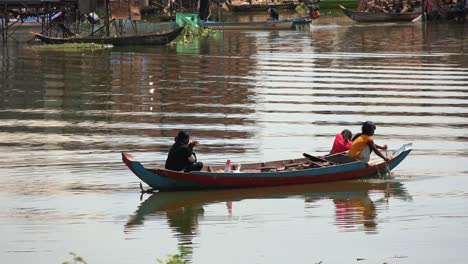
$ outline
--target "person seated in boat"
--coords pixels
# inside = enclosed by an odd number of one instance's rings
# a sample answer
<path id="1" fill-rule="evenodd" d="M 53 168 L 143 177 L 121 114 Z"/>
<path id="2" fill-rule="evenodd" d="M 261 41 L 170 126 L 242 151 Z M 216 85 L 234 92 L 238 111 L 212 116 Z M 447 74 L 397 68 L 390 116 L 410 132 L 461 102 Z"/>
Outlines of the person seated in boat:
<path id="1" fill-rule="evenodd" d="M 393 6 L 391 2 L 386 0 L 383 0 L 382 3 L 381 7 L 382 7 L 384 13 L 392 13 L 392 10 Z"/>
<path id="2" fill-rule="evenodd" d="M 372 0 L 367 3 L 367 8 L 366 6 L 365 12 L 371 13 L 375 13 L 384 12 L 384 10 L 382 6 L 383 5 L 381 1 L 380 0 L 376 0 L 374 1 Z"/>
<path id="3" fill-rule="evenodd" d="M 170 150 L 165 164 L 165 168 L 171 170 L 188 172 L 193 171 L 198 171 L 202 170 L 203 166 L 203 162 L 197 162 L 197 158 L 195 153 L 193 151 L 194 147 L 200 143 L 197 141 L 190 141 L 190 136 L 188 132 L 184 131 L 179 131 L 178 135 L 175 138 L 175 142 L 172 146 Z"/>
<path id="4" fill-rule="evenodd" d="M 352 143 L 351 139 L 352 137 L 352 133 L 350 130 L 346 129 L 341 132 L 342 133 L 336 134 L 336 135 L 334 140 L 332 150 L 331 148 L 330 154 L 334 154 L 343 152 L 348 151 Z"/>
<path id="5" fill-rule="evenodd" d="M 279 20 L 279 14 L 276 8 L 270 7 L 267 12 L 268 12 L 269 16 L 270 17 L 266 20 Z"/>
<path id="6" fill-rule="evenodd" d="M 385 150 L 387 149 L 387 145 L 380 146 L 374 143 L 373 137 L 376 127 L 373 122 L 369 121 L 365 121 L 362 126 L 362 132 L 360 136 L 355 139 L 352 143 L 348 152 L 348 156 L 361 160 L 363 162 L 369 162 L 371 152 L 374 151 L 376 154 L 387 162 L 390 160 L 380 152 L 379 149 Z"/>
<path id="7" fill-rule="evenodd" d="M 100 24 L 100 18 L 95 12 L 91 12 L 91 14 L 90 12 L 86 18 L 88 22 L 94 25 L 96 24 Z"/>
<path id="8" fill-rule="evenodd" d="M 320 13 L 319 8 L 317 5 L 314 4 L 309 6 L 309 18 L 312 19 L 316 19 L 320 17 Z"/>
<path id="9" fill-rule="evenodd" d="M 404 0 L 403 2 L 402 0 L 400 13 L 403 13 L 410 12 L 410 6 L 408 2 Z"/>

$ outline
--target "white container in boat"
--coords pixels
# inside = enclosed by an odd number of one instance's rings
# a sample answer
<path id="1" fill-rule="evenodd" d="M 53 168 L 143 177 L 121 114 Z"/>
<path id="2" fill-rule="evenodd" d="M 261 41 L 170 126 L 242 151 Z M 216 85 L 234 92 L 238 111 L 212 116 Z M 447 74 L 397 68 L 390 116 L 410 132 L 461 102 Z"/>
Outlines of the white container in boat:
<path id="1" fill-rule="evenodd" d="M 225 165 L 224 172 L 226 173 L 230 173 L 231 171 L 231 161 L 229 160 L 228 159 Z"/>

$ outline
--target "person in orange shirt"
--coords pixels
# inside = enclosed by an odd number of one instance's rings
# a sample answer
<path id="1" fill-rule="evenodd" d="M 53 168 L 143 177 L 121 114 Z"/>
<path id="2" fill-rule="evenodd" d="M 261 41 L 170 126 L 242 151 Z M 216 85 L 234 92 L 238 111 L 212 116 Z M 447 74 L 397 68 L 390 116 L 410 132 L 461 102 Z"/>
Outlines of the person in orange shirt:
<path id="1" fill-rule="evenodd" d="M 358 159 L 364 162 L 369 162 L 371 152 L 374 151 L 376 154 L 387 162 L 390 160 L 379 151 L 379 149 L 387 150 L 387 145 L 381 146 L 375 144 L 372 137 L 374 134 L 376 127 L 373 122 L 369 121 L 365 121 L 362 126 L 362 134 L 353 141 L 350 148 L 348 152 L 348 156 Z"/>

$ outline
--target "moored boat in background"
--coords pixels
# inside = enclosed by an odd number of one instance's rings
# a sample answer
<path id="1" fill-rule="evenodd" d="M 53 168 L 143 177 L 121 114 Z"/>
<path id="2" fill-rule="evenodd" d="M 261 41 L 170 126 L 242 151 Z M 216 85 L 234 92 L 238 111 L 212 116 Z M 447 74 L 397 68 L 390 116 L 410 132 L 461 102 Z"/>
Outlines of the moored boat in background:
<path id="1" fill-rule="evenodd" d="M 107 36 L 89 36 L 81 37 L 79 36 L 62 38 L 56 37 L 51 37 L 43 35 L 39 33 L 34 33 L 35 37 L 39 39 L 43 42 L 47 44 L 55 44 L 78 43 L 91 43 L 118 46 L 150 45 L 164 45 L 169 43 L 175 39 L 182 31 L 185 27 L 179 27 L 167 33 L 149 33 L 129 35 L 113 36 L 105 37 Z"/>
<path id="2" fill-rule="evenodd" d="M 340 7 L 344 14 L 354 21 L 359 22 L 384 22 L 407 21 L 411 21 L 421 16 L 421 12 L 417 12 L 395 13 L 375 12 L 373 13 L 367 12 L 353 11 L 341 5 Z"/>
<path id="3" fill-rule="evenodd" d="M 226 5 L 231 12 L 241 12 L 258 11 L 262 11 L 267 12 L 265 11 L 269 8 L 284 9 L 282 10 L 288 9 L 292 9 L 296 8 L 299 4 L 299 2 L 291 1 L 285 1 L 277 3 L 273 2 L 271 3 L 265 2 L 261 2 L 249 4 L 248 3 L 238 4 L 233 4 L 228 1 L 225 1 Z"/>
<path id="4" fill-rule="evenodd" d="M 315 5 L 320 6 L 318 7 L 322 10 L 328 9 L 326 10 L 333 9 L 340 9 L 340 5 L 345 7 L 347 8 L 354 9 L 358 7 L 359 0 L 321 0 Z"/>
<path id="5" fill-rule="evenodd" d="M 209 28 L 225 30 L 288 30 L 292 29 L 292 30 L 311 25 L 311 20 L 304 18 L 300 18 L 298 19 L 293 19 L 271 20 L 260 21 L 248 22 L 225 22 L 203 21 L 199 22 L 201 26 L 205 28 Z"/>

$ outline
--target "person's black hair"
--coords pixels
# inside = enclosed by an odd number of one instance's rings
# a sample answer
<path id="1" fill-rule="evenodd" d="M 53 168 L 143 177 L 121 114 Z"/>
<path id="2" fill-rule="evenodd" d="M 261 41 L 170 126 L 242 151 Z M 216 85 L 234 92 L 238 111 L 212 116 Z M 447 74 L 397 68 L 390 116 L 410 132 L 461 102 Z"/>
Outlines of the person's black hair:
<path id="1" fill-rule="evenodd" d="M 190 138 L 189 132 L 181 130 L 183 131 L 179 131 L 177 136 L 175 138 L 175 142 L 183 142 L 188 139 Z"/>
<path id="2" fill-rule="evenodd" d="M 362 135 L 362 133 L 358 133 L 354 135 L 354 136 L 351 140 L 351 141 L 355 141 L 358 137 Z"/>
<path id="3" fill-rule="evenodd" d="M 367 121 L 363 123 L 362 128 L 362 134 L 369 135 L 371 135 L 374 130 L 376 129 L 376 127 L 373 122 L 369 121 Z"/>
<path id="4" fill-rule="evenodd" d="M 352 132 L 350 130 L 346 129 L 342 131 L 341 134 L 345 139 L 350 140 L 351 140 L 352 136 Z"/>

